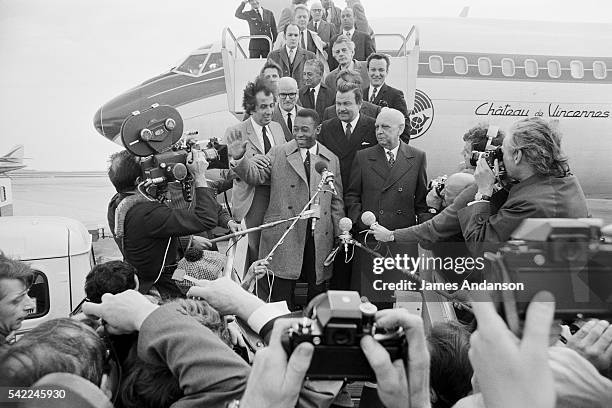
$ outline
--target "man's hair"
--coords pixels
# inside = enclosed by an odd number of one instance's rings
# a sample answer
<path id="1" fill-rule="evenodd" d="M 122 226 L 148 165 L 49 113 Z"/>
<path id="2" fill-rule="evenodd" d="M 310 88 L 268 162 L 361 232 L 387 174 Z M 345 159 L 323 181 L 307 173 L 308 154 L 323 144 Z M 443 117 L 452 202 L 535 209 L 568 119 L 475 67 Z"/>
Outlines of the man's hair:
<path id="1" fill-rule="evenodd" d="M 354 95 L 356 104 L 361 104 L 362 102 L 362 92 L 361 87 L 357 84 L 348 82 L 346 83 L 338 84 L 337 91 L 341 93 L 352 92 Z"/>
<path id="2" fill-rule="evenodd" d="M 487 133 L 490 125 L 484 123 L 480 123 L 467 131 L 463 136 L 463 140 L 472 144 L 473 151 L 485 151 L 488 139 Z M 499 128 L 496 135 L 491 141 L 491 145 L 495 146 L 499 146 L 502 144 L 505 133 Z"/>
<path id="3" fill-rule="evenodd" d="M 324 74 L 324 65 L 319 59 L 313 58 L 305 61 L 304 66 L 309 65 L 315 67 L 321 76 Z"/>
<path id="4" fill-rule="evenodd" d="M 260 76 L 263 80 L 264 71 L 269 68 L 271 68 L 276 69 L 278 74 L 279 78 L 282 77 L 282 69 L 275 61 L 271 60 L 267 60 L 260 71 Z"/>
<path id="5" fill-rule="evenodd" d="M 44 322 L 27 333 L 14 345 L 7 349 L 0 362 L 0 371 L 3 375 L 0 385 L 5 385 L 29 387 L 45 375 L 58 372 L 76 374 L 99 386 L 103 375 L 106 356 L 106 350 L 103 340 L 89 327 L 84 323 L 68 318 L 59 318 Z"/>
<path id="6" fill-rule="evenodd" d="M 473 370 L 468 357 L 470 333 L 457 322 L 448 322 L 435 325 L 431 330 L 427 340 L 430 354 L 430 386 L 436 393 L 438 398 L 436 402 L 431 405 L 435 408 L 450 408 L 460 399 L 466 396 L 472 390 L 471 381 Z"/>
<path id="7" fill-rule="evenodd" d="M 515 123 L 512 127 L 511 131 L 512 135 L 511 144 L 516 150 L 521 150 L 526 161 L 538 175 L 560 177 L 566 176 L 570 171 L 567 157 L 563 152 L 561 148 L 561 134 L 543 119 L 534 117 L 521 120 Z"/>
<path id="8" fill-rule="evenodd" d="M 136 281 L 135 277 L 137 273 L 136 268 L 129 264 L 122 261 L 110 261 L 94 266 L 85 279 L 85 293 L 90 302 L 101 303 L 101 298 L 104 293 L 117 294 L 127 290 L 136 288 Z"/>
<path id="9" fill-rule="evenodd" d="M 251 82 L 247 83 L 243 93 L 243 103 L 242 105 L 246 113 L 250 115 L 256 110 L 257 101 L 256 96 L 259 92 L 263 92 L 267 96 L 274 95 L 272 90 L 268 84 L 261 78 L 257 78 L 255 82 Z"/>
<path id="10" fill-rule="evenodd" d="M 362 79 L 361 74 L 357 71 L 353 69 L 345 69 L 337 71 L 339 72 L 336 75 L 336 84 L 341 78 L 344 82 L 356 84 L 361 88 L 362 83 Z"/>
<path id="11" fill-rule="evenodd" d="M 119 393 L 123 408 L 155 408 L 168 407 L 181 399 L 184 395 L 178 380 L 173 374 L 167 366 L 150 364 L 138 359 L 134 363 L 130 365 L 127 374 L 121 383 Z"/>
<path id="12" fill-rule="evenodd" d="M 315 110 L 306 108 L 305 108 L 298 111 L 296 117 L 309 118 L 313 120 L 315 127 L 320 124 L 320 118 L 318 114 Z"/>
<path id="13" fill-rule="evenodd" d="M 306 1 L 305 1 L 301 3 L 296 5 L 294 8 L 293 13 L 293 18 L 296 15 L 298 10 L 302 10 L 306 11 L 307 15 L 310 15 L 308 7 L 305 5 Z"/>
<path id="14" fill-rule="evenodd" d="M 355 14 L 354 11 L 350 6 L 349 8 L 348 6 L 344 8 L 341 12 L 341 14 L 348 10 L 350 11 L 354 18 Z"/>
<path id="15" fill-rule="evenodd" d="M 111 155 L 109 161 L 108 175 L 111 182 L 114 186 L 117 192 L 126 192 L 134 189 L 134 183 L 141 174 L 141 168 L 135 157 L 126 150 L 123 150 Z"/>
<path id="16" fill-rule="evenodd" d="M 208 328 L 229 346 L 231 346 L 231 342 L 225 319 L 220 315 L 218 311 L 209 305 L 206 301 L 190 299 L 174 299 L 168 302 L 176 306 L 177 310 L 183 314 L 192 317 L 203 326 Z"/>
<path id="17" fill-rule="evenodd" d="M 18 280 L 22 282 L 27 289 L 33 282 L 35 274 L 34 270 L 32 270 L 28 264 L 17 260 L 6 257 L 1 251 L 0 254 L 0 300 L 6 296 L 3 289 L 2 280 Z"/>
<path id="18" fill-rule="evenodd" d="M 295 5 L 303 5 L 307 3 L 307 0 L 294 0 L 291 2 Z"/>
<path id="19" fill-rule="evenodd" d="M 387 69 L 388 70 L 390 66 L 390 59 L 388 55 L 383 53 L 373 53 L 368 56 L 367 60 L 367 67 L 369 70 L 370 62 L 370 61 L 374 59 L 378 60 L 382 60 L 386 61 L 386 65 Z"/>
<path id="20" fill-rule="evenodd" d="M 354 51 L 355 47 L 355 43 L 345 35 L 341 33 L 336 39 L 333 45 L 332 46 L 332 54 L 333 52 L 333 47 L 337 44 L 341 44 L 346 43 L 351 50 Z"/>
<path id="21" fill-rule="evenodd" d="M 296 26 L 298 29 L 298 33 L 299 31 L 299 27 L 293 22 L 289 22 L 291 23 L 286 24 L 283 30 L 283 33 L 286 35 L 287 28 L 290 26 Z"/>

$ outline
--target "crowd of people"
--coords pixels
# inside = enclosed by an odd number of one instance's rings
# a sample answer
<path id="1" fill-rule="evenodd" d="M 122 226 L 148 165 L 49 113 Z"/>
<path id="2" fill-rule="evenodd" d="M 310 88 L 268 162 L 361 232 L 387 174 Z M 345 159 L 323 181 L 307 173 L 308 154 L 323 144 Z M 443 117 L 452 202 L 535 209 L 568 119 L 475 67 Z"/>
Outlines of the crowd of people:
<path id="1" fill-rule="evenodd" d="M 186 164 L 193 181 L 192 203 L 183 202 L 180 188 L 167 188 L 171 199 L 157 200 L 141 194 L 141 160 L 125 151 L 112 155 L 108 175 L 117 192 L 109 204 L 108 221 L 124 259 L 96 265 L 86 277 L 83 305 L 69 317 L 47 321 L 15 340 L 14 335 L 33 306 L 28 291 L 37 273 L 24 263 L 0 254 L 0 386 L 62 387 L 72 396 L 60 406 L 149 407 L 353 407 L 344 382 L 304 380 L 316 347 L 305 341 L 288 354 L 280 340 L 305 305 L 297 298 L 297 282 L 305 286 L 307 302 L 331 289 L 359 291 L 380 308 L 374 317 L 379 330 L 402 328 L 407 340 L 407 359 L 392 360 L 387 350 L 370 335 L 364 335 L 359 344 L 377 379 L 363 388 L 375 392 L 362 406 L 407 407 L 612 407 L 612 327 L 607 321 L 594 319 L 557 342 L 554 298 L 547 292 L 538 293 L 528 308 L 521 339 L 511 332 L 489 299 L 471 299 L 471 323 L 447 322 L 428 327 L 421 317 L 401 308 L 392 309 L 393 293 L 371 291 L 373 256 L 356 248 L 329 261 L 341 233 L 342 217 L 351 220 L 353 236 L 365 247 L 374 247 L 385 256 L 406 255 L 418 257 L 418 245 L 440 256 L 476 256 L 507 241 L 514 230 L 527 218 L 578 218 L 588 216 L 585 197 L 561 147 L 561 136 L 554 126 L 539 118 L 522 119 L 505 132 L 482 123 L 463 134 L 462 164 L 439 188 L 428 187 L 426 152 L 410 145 L 408 111 L 403 92 L 385 83 L 392 63 L 388 55 L 377 53 L 362 3 L 350 0 L 342 11 L 330 0 L 312 3 L 310 9 L 300 0 L 284 11 L 278 20 L 256 0 L 242 1 L 235 16 L 248 22 L 253 39 L 249 43 L 250 58 L 262 58 L 262 69 L 243 91 L 244 120 L 226 130 L 224 138 L 231 161 L 222 181 L 212 182 L 207 176 L 208 161 L 200 150 L 189 151 Z M 241 285 L 223 268 L 224 258 L 210 241 L 210 231 L 219 225 L 236 232 L 269 223 L 275 225 L 248 234 L 247 267 L 256 285 Z M 231 216 L 216 200 L 217 193 L 232 188 Z M 439 272 L 448 282 L 463 279 L 450 268 Z M 494 164 L 475 152 L 487 152 L 502 150 Z M 273 223 L 292 218 L 293 225 Z M 369 211 L 376 220 L 361 218 Z M 469 280 L 483 277 L 469 272 Z M 395 279 L 391 269 L 385 279 Z"/>

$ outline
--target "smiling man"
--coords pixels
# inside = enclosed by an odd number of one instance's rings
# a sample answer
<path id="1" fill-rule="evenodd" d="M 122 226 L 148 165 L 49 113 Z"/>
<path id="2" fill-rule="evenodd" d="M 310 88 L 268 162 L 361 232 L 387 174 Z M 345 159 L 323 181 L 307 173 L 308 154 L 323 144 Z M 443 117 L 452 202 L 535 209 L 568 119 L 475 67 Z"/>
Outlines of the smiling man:
<path id="1" fill-rule="evenodd" d="M 6 257 L 0 251 L 0 348 L 8 343 L 11 334 L 19 329 L 27 316 L 30 310 L 34 308 L 34 301 L 28 295 L 28 291 L 34 277 L 34 271 L 26 264 L 20 261 L 11 259 Z"/>
<path id="2" fill-rule="evenodd" d="M 246 142 L 236 135 L 228 140 L 228 151 L 233 160 L 231 166 L 238 176 L 248 184 L 257 186 L 269 183 L 271 191 L 269 203 L 263 222 L 270 222 L 297 216 L 316 192 L 321 176 L 315 169 L 315 164 L 319 161 L 325 163 L 325 167 L 335 174 L 341 172 L 338 157 L 316 140 L 321 128 L 317 112 L 310 109 L 303 109 L 298 112 L 293 125 L 294 139 L 284 144 L 273 147 L 267 155 L 271 164 L 265 168 L 259 168 L 246 153 Z M 311 219 L 300 220 L 284 239 L 283 244 L 276 251 L 270 261 L 269 268 L 273 273 L 274 277 L 260 279 L 257 286 L 258 296 L 263 300 L 278 301 L 286 300 L 291 307 L 295 303 L 294 294 L 296 280 L 308 282 L 308 300 L 325 291 L 327 282 L 332 277 L 332 268 L 322 264 L 333 247 L 334 238 L 340 234 L 338 222 L 344 215 L 341 180 L 338 176 L 334 182 L 337 195 L 332 194 L 327 187 L 316 199 L 320 207 L 320 218 L 314 226 Z M 286 223 L 262 231 L 259 256 L 265 258 L 287 229 Z"/>

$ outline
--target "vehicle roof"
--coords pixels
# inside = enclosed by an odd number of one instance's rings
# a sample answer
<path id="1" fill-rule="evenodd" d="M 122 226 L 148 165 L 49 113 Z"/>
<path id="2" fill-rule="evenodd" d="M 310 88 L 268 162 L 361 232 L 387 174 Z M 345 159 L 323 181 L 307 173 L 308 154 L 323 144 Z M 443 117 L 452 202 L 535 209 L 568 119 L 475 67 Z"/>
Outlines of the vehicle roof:
<path id="1" fill-rule="evenodd" d="M 88 253 L 91 247 L 92 238 L 88 231 L 82 223 L 71 218 L 52 216 L 9 216 L 0 218 L 0 249 L 5 255 L 23 260 L 28 260 L 71 256 Z"/>

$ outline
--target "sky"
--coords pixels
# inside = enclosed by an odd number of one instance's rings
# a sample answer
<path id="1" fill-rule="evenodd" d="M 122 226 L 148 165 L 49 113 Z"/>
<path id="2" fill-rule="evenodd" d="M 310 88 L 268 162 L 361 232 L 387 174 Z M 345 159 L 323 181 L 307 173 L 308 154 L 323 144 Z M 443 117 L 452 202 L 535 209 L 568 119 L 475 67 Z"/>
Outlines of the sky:
<path id="1" fill-rule="evenodd" d="M 232 17 L 240 0 L 217 1 L 199 0 L 103 0 L 0 0 L 0 119 L 4 126 L 0 139 L 0 156 L 15 144 L 24 144 L 29 170 L 65 171 L 105 170 L 108 155 L 121 148 L 97 134 L 92 123 L 93 115 L 101 105 L 119 94 L 151 77 L 166 71 L 190 52 L 202 45 L 219 40 L 223 27 L 228 26 L 239 35 L 248 33 L 247 23 Z M 594 22 L 612 23 L 612 2 L 605 0 L 557 1 L 514 0 L 510 2 L 493 0 L 440 0 L 436 1 L 362 0 L 369 18 L 400 17 L 457 17 L 465 5 L 470 7 L 469 17 Z M 260 0 L 264 7 L 272 0 Z M 345 1 L 335 1 L 341 8 Z"/>

